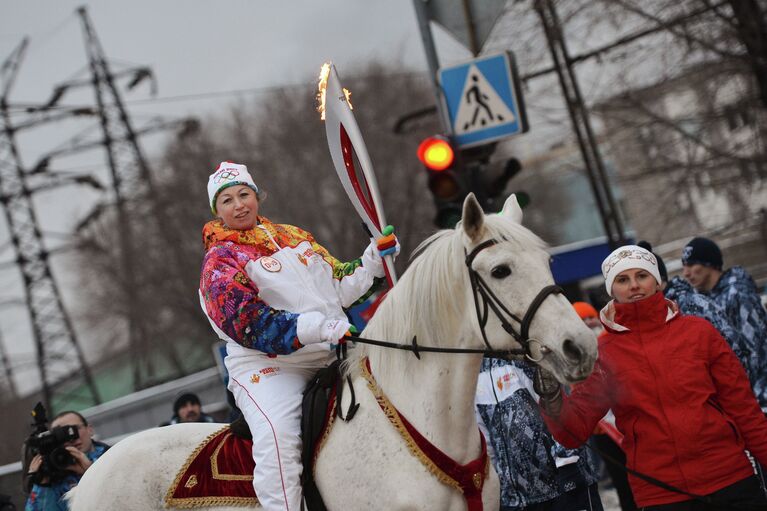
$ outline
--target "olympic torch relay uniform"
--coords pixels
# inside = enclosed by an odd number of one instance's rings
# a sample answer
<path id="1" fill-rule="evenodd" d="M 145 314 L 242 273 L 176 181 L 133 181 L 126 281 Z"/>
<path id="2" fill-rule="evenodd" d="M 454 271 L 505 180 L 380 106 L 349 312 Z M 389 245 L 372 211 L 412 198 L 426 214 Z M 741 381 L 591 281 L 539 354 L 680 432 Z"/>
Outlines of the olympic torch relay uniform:
<path id="1" fill-rule="evenodd" d="M 316 370 L 328 364 L 334 355 L 329 342 L 339 340 L 349 326 L 343 309 L 354 303 L 370 289 L 376 277 L 384 277 L 383 264 L 374 243 L 367 248 L 361 259 L 351 263 L 342 263 L 330 255 L 308 232 L 293 226 L 273 223 L 259 215 L 257 227 L 247 230 L 228 229 L 220 220 L 210 221 L 203 229 L 203 240 L 207 251 L 203 263 L 200 287 L 201 304 L 215 331 L 227 344 L 226 366 L 230 376 L 229 386 L 253 434 L 253 455 L 256 462 L 253 485 L 264 510 L 299 510 L 301 498 L 300 476 L 301 470 L 300 406 L 304 387 Z"/>

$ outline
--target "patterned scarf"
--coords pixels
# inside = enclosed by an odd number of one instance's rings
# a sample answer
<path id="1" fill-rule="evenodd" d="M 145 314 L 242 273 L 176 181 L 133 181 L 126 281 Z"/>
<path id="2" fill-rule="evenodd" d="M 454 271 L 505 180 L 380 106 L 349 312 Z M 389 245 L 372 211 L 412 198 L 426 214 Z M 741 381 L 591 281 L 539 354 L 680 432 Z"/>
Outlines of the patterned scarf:
<path id="1" fill-rule="evenodd" d="M 257 226 L 247 230 L 239 230 L 230 228 L 224 224 L 222 220 L 216 219 L 205 224 L 202 232 L 203 242 L 206 251 L 215 244 L 226 241 L 233 242 L 237 244 L 257 246 L 262 245 L 269 240 L 263 229 Z M 304 232 L 296 227 L 272 223 L 268 218 L 258 216 L 258 225 L 265 227 L 280 246 L 287 246 L 292 245 L 291 240 L 297 235 Z"/>

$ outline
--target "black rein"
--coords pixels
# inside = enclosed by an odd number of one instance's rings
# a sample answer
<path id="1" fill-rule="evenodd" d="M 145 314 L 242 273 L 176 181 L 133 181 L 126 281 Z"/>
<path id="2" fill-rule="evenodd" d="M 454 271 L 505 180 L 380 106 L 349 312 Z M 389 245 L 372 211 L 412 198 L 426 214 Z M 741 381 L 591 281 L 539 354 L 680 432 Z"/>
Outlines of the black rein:
<path id="1" fill-rule="evenodd" d="M 466 256 L 465 263 L 468 268 L 477 317 L 485 344 L 488 349 L 456 348 L 445 348 L 429 346 L 419 346 L 415 336 L 409 344 L 399 343 L 363 338 L 350 335 L 344 336 L 345 340 L 388 348 L 410 351 L 420 360 L 420 352 L 464 354 L 481 354 L 489 357 L 506 359 L 523 356 L 534 362 L 541 360 L 531 355 L 530 346 L 534 341 L 543 347 L 539 340 L 529 338 L 529 327 L 537 311 L 545 299 L 552 294 L 560 294 L 564 292 L 559 286 L 551 285 L 544 287 L 533 300 L 522 319 L 510 312 L 496 296 L 485 282 L 471 266 L 474 259 L 480 251 L 499 243 L 494 239 L 489 239 L 479 244 Z M 488 341 L 485 330 L 488 319 L 489 308 L 501 322 L 504 329 L 524 347 L 520 349 L 502 350 L 494 350 Z M 506 315 L 521 325 L 519 332 L 507 321 Z M 482 300 L 482 310 L 480 310 L 480 296 Z"/>

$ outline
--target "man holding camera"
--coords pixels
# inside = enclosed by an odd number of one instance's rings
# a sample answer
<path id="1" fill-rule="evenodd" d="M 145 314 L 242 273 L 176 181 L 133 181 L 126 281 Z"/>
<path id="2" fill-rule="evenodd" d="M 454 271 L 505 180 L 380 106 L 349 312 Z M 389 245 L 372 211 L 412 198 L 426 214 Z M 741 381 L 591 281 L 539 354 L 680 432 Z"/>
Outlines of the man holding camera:
<path id="1" fill-rule="evenodd" d="M 51 431 L 61 428 L 73 428 L 69 431 L 77 430 L 77 435 L 74 439 L 64 442 L 62 446 L 66 453 L 43 455 L 39 452 L 32 457 L 27 472 L 27 480 L 32 487 L 25 507 L 25 511 L 68 511 L 68 506 L 63 497 L 66 492 L 76 486 L 84 473 L 110 446 L 92 439 L 94 433 L 93 429 L 82 415 L 74 411 L 66 411 L 57 415 L 51 422 Z M 57 467 L 63 456 L 66 466 Z"/>

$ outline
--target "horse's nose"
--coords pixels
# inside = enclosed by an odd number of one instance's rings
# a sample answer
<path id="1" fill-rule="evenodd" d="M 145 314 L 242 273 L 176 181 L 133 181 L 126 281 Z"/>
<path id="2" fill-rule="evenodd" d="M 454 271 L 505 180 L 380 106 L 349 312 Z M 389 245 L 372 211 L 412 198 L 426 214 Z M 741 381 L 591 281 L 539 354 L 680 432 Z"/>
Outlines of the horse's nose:
<path id="1" fill-rule="evenodd" d="M 562 348 L 564 356 L 568 362 L 574 365 L 580 365 L 584 359 L 584 354 L 580 347 L 573 341 L 567 338 L 563 343 L 563 347 Z"/>

